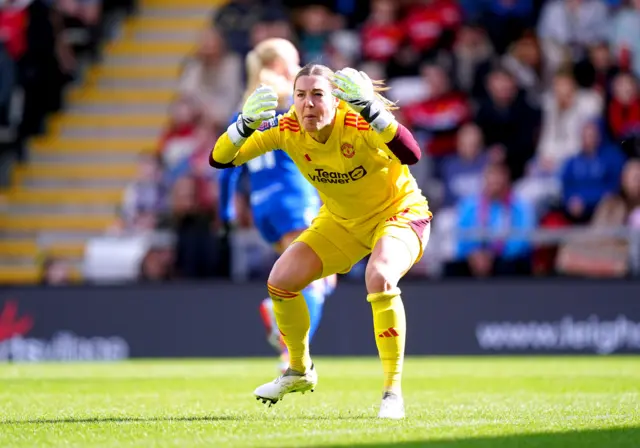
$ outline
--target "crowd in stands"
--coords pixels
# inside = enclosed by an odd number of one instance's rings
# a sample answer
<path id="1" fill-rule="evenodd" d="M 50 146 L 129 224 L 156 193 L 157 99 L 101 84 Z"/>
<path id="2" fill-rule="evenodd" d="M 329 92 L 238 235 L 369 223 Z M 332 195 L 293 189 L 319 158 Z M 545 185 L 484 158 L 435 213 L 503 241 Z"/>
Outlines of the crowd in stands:
<path id="1" fill-rule="evenodd" d="M 106 17 L 115 11 L 132 12 L 135 6 L 133 0 L 3 0 L 0 4 L 0 149 L 4 155 L 23 162 L 27 157 L 25 142 L 30 137 L 42 134 L 45 130 L 45 117 L 65 107 L 62 93 L 65 86 L 77 79 L 83 67 L 99 58 L 101 46 L 105 38 Z"/>
<path id="2" fill-rule="evenodd" d="M 291 39 L 301 51 L 302 63 L 319 62 L 335 69 L 352 65 L 389 84 L 389 97 L 400 105 L 397 118 L 413 131 L 425 151 L 421 163 L 411 168 L 434 211 L 431 241 L 423 262 L 411 272 L 415 275 L 477 276 L 526 275 L 629 275 L 629 242 L 624 238 L 574 235 L 559 242 L 536 243 L 527 238 L 534 230 L 584 228 L 593 229 L 640 228 L 640 0 L 338 0 L 319 2 L 276 0 L 231 0 L 212 14 L 210 27 L 202 32 L 196 51 L 183 62 L 177 97 L 169 110 L 170 123 L 159 138 L 155 153 L 141 156 L 139 177 L 128 189 L 122 205 L 121 228 L 146 230 L 158 228 L 172 229 L 178 238 L 175 251 L 151 253 L 144 260 L 140 277 L 150 280 L 187 277 L 263 276 L 274 256 L 253 231 L 246 181 L 235 195 L 235 222 L 220 222 L 218 210 L 218 173 L 207 165 L 208 152 L 242 104 L 245 54 L 258 42 L 271 36 Z M 62 84 L 70 64 L 59 50 L 55 59 L 42 66 L 39 79 Z M 494 233 L 490 239 L 476 233 Z M 363 275 L 357 267 L 352 275 Z"/>

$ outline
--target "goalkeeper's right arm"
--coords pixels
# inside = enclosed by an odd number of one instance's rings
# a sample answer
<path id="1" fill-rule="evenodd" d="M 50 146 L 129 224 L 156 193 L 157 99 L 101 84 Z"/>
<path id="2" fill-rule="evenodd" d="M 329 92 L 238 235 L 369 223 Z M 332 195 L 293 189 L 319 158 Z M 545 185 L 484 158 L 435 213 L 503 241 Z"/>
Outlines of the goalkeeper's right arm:
<path id="1" fill-rule="evenodd" d="M 210 155 L 209 162 L 212 167 L 220 169 L 239 165 L 276 147 L 267 144 L 264 139 L 250 138 L 261 125 L 263 121 L 275 118 L 278 97 L 273 88 L 269 86 L 261 86 L 247 99 L 237 120 L 228 127 L 226 132 L 218 139 Z"/>

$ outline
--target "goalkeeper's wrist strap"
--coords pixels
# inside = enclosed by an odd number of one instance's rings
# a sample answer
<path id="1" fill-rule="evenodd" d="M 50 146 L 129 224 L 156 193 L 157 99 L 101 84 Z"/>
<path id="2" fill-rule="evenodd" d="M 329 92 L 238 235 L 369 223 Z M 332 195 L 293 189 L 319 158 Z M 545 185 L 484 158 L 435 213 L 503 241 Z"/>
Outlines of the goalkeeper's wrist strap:
<path id="1" fill-rule="evenodd" d="M 237 121 L 229 125 L 227 129 L 227 134 L 229 138 L 234 145 L 238 147 L 244 143 L 248 137 L 250 137 L 254 130 L 245 126 L 241 115 Z"/>
<path id="2" fill-rule="evenodd" d="M 360 114 L 371 126 L 376 132 L 381 133 L 393 122 L 395 121 L 395 117 L 387 110 L 381 102 L 377 101 L 373 101 L 363 109 Z"/>

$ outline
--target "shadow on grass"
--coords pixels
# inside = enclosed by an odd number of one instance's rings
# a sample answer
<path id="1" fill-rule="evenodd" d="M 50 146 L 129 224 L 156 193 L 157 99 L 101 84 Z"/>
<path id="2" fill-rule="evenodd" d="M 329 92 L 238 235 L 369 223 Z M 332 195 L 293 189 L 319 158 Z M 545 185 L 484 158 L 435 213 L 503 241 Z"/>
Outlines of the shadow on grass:
<path id="1" fill-rule="evenodd" d="M 395 448 L 537 448 L 640 448 L 640 427 L 622 427 L 598 430 L 582 430 L 552 433 L 538 433 L 497 436 L 482 436 L 475 438 L 470 438 L 430 440 L 421 440 L 402 442 L 376 443 L 365 443 L 354 445 L 358 448 L 390 447 Z M 344 447 L 344 445 L 322 445 L 323 448 Z"/>

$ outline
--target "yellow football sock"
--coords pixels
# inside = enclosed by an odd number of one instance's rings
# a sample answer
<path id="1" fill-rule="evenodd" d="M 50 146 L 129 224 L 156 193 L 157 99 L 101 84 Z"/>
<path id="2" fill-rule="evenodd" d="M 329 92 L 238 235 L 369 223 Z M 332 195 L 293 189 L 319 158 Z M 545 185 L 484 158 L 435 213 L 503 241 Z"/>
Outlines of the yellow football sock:
<path id="1" fill-rule="evenodd" d="M 311 360 L 309 350 L 309 340 L 310 318 L 308 309 L 303 295 L 299 292 L 292 293 L 268 284 L 268 290 L 273 302 L 273 309 L 278 327 L 289 352 L 289 365 L 292 370 L 303 373 L 311 368 Z"/>
<path id="2" fill-rule="evenodd" d="M 401 393 L 401 380 L 405 346 L 406 332 L 406 321 L 405 312 L 399 289 L 396 288 L 390 291 L 368 294 L 367 301 L 371 303 L 373 314 L 373 319 L 376 343 L 383 366 L 384 378 L 384 390 Z"/>

